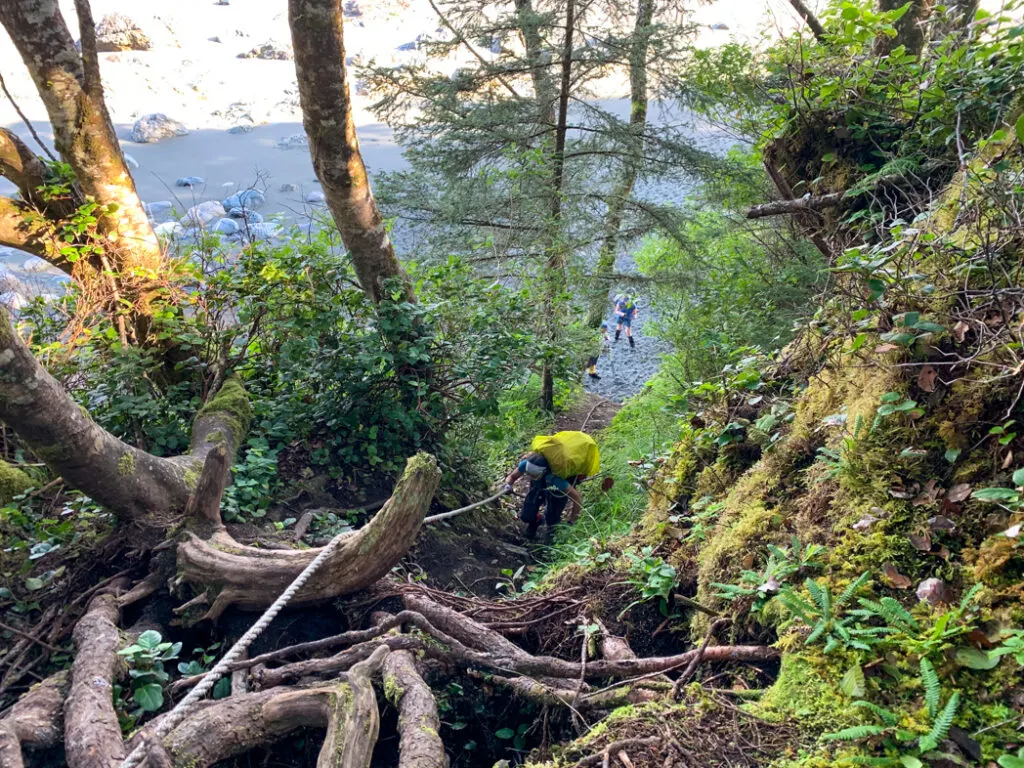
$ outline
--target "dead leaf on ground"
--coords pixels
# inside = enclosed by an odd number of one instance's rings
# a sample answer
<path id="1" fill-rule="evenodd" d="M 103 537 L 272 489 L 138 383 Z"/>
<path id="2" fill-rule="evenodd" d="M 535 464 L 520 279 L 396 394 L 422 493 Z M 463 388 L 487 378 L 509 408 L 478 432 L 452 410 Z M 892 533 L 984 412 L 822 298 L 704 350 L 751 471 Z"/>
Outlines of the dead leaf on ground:
<path id="1" fill-rule="evenodd" d="M 915 534 L 911 534 L 908 538 L 913 547 L 920 552 L 930 552 L 932 548 L 932 543 L 930 537 L 926 534 L 921 535 Z"/>
<path id="2" fill-rule="evenodd" d="M 949 550 L 946 546 L 942 546 L 937 550 L 930 553 L 935 556 L 940 558 L 945 561 L 948 562 L 951 554 Z"/>
<path id="3" fill-rule="evenodd" d="M 931 365 L 925 365 L 921 370 L 918 379 L 918 386 L 924 391 L 930 393 L 935 391 L 938 374 L 937 370 Z"/>
<path id="4" fill-rule="evenodd" d="M 952 531 L 956 529 L 956 523 L 947 517 L 940 515 L 929 518 L 929 524 L 932 530 L 943 530 Z"/>
<path id="5" fill-rule="evenodd" d="M 874 350 L 877 353 L 881 354 L 889 352 L 898 349 L 897 345 L 887 343 L 876 346 Z"/>
<path id="6" fill-rule="evenodd" d="M 970 327 L 965 321 L 958 321 L 952 329 L 952 334 L 958 343 L 962 343 Z"/>
<path id="7" fill-rule="evenodd" d="M 855 530 L 867 530 L 871 525 L 879 520 L 879 518 L 872 515 L 866 514 L 851 526 Z"/>
<path id="8" fill-rule="evenodd" d="M 1001 468 L 1004 470 L 1010 467 L 1013 462 L 1014 458 L 1014 454 L 1012 450 L 1008 450 L 1007 454 L 1004 459 L 1002 463 Z"/>
<path id="9" fill-rule="evenodd" d="M 927 481 L 923 490 L 912 502 L 912 506 L 918 507 L 927 504 L 934 503 L 943 492 L 943 488 L 937 487 L 937 481 L 933 479 Z"/>
<path id="10" fill-rule="evenodd" d="M 898 589 L 906 589 L 910 587 L 912 583 L 910 578 L 902 574 L 891 564 L 885 564 L 882 568 L 882 575 L 891 586 Z"/>
<path id="11" fill-rule="evenodd" d="M 1022 524 L 1018 523 L 1003 531 L 1002 535 L 1008 538 L 1018 538 L 1020 535 L 1022 527 Z"/>
<path id="12" fill-rule="evenodd" d="M 972 491 L 972 486 L 966 483 L 963 483 L 952 486 L 946 494 L 946 499 L 951 502 L 958 503 L 967 499 L 970 495 Z"/>

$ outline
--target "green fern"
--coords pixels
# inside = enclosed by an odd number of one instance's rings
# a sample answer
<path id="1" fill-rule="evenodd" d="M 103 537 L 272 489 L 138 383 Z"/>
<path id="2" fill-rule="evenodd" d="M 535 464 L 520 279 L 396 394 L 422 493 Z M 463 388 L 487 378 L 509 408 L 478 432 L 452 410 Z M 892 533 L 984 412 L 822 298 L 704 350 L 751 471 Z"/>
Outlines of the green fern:
<path id="1" fill-rule="evenodd" d="M 959 705 L 959 692 L 953 692 L 942 711 L 934 720 L 930 732 L 920 739 L 919 748 L 922 753 L 930 751 L 936 748 L 941 740 L 945 738 L 951 726 Z"/>
<path id="2" fill-rule="evenodd" d="M 883 757 L 876 757 L 861 755 L 853 755 L 844 759 L 846 763 L 857 765 L 883 767 L 887 768 L 891 766 L 901 766 L 902 764 L 899 758 Z"/>
<path id="3" fill-rule="evenodd" d="M 982 587 L 982 583 L 977 583 L 970 588 L 970 589 L 962 598 L 958 607 L 958 610 L 960 614 L 964 613 L 968 609 Z"/>
<path id="4" fill-rule="evenodd" d="M 884 733 L 888 730 L 889 726 L 874 724 L 866 724 L 846 728 L 836 732 L 825 734 L 822 738 L 829 741 L 837 740 L 842 741 L 854 741 Z"/>
<path id="5" fill-rule="evenodd" d="M 926 657 L 922 657 L 920 661 L 921 676 L 925 691 L 925 699 L 928 711 L 929 717 L 933 719 L 936 717 L 940 701 L 940 685 L 938 676 L 932 664 Z"/>
<path id="6" fill-rule="evenodd" d="M 858 599 L 859 604 L 871 614 L 881 617 L 891 626 L 903 632 L 918 631 L 920 626 L 910 613 L 905 610 L 899 602 L 890 597 L 883 597 L 877 602 L 863 598 Z M 869 617 L 861 611 L 857 615 Z"/>
<path id="7" fill-rule="evenodd" d="M 899 715 L 891 711 L 867 701 L 861 700 L 853 702 L 852 706 L 868 710 L 880 718 L 887 725 L 891 727 L 896 726 L 899 721 Z"/>
<path id="8" fill-rule="evenodd" d="M 841 606 L 845 605 L 854 597 L 855 593 L 863 587 L 867 583 L 870 578 L 870 572 L 866 571 L 847 586 L 836 601 L 836 606 Z"/>
<path id="9" fill-rule="evenodd" d="M 823 618 L 827 621 L 831 618 L 831 595 L 827 587 L 822 587 L 814 579 L 806 579 L 805 585 L 814 602 Z"/>

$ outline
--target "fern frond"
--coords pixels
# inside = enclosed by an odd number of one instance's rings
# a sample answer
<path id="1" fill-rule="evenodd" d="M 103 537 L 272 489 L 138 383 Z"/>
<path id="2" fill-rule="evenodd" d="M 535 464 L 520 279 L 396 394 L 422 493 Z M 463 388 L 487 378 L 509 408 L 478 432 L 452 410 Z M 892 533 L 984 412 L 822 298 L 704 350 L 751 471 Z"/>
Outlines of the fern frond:
<path id="1" fill-rule="evenodd" d="M 877 757 L 861 755 L 855 755 L 844 758 L 845 762 L 856 765 L 871 766 L 880 767 L 901 766 L 901 762 L 898 758 L 884 757 Z"/>
<path id="2" fill-rule="evenodd" d="M 831 595 L 827 587 L 820 586 L 814 579 L 806 579 L 805 585 L 814 602 L 818 607 L 822 615 L 827 619 L 831 618 Z"/>
<path id="3" fill-rule="evenodd" d="M 962 598 L 958 607 L 958 610 L 961 614 L 968 609 L 982 587 L 982 583 L 975 583 L 970 589 Z"/>
<path id="4" fill-rule="evenodd" d="M 959 692 L 953 692 L 942 711 L 935 719 L 930 732 L 920 739 L 919 746 L 921 752 L 931 751 L 937 747 L 940 741 L 946 737 L 951 726 L 959 705 Z"/>
<path id="5" fill-rule="evenodd" d="M 914 618 L 898 601 L 891 597 L 882 597 L 879 602 L 883 609 L 883 614 L 889 623 L 898 627 L 902 626 L 910 629 L 919 630 L 919 624 Z"/>
<path id="6" fill-rule="evenodd" d="M 846 728 L 836 732 L 826 734 L 822 736 L 823 740 L 833 741 L 837 740 L 842 741 L 854 741 L 883 733 L 888 730 L 888 726 L 873 724 L 866 724 Z"/>
<path id="7" fill-rule="evenodd" d="M 816 609 L 809 603 L 796 595 L 792 590 L 786 589 L 779 593 L 777 597 L 778 601 L 794 615 L 802 619 L 809 624 L 813 623 Z"/>
<path id="8" fill-rule="evenodd" d="M 824 620 L 820 620 L 813 628 L 811 632 L 806 639 L 806 644 L 811 644 L 818 640 L 823 635 L 827 628 L 827 624 Z"/>
<path id="9" fill-rule="evenodd" d="M 870 572 L 866 571 L 847 586 L 836 601 L 836 605 L 841 606 L 847 604 L 854 596 L 857 591 L 863 587 L 870 578 Z"/>
<path id="10" fill-rule="evenodd" d="M 938 676 L 932 664 L 926 657 L 922 657 L 920 661 L 921 676 L 925 691 L 925 699 L 928 711 L 929 717 L 934 719 L 938 711 L 940 700 L 940 685 Z"/>
<path id="11" fill-rule="evenodd" d="M 852 706 L 868 710 L 880 718 L 887 726 L 895 726 L 899 720 L 899 715 L 879 706 L 867 701 L 861 700 L 852 702 Z"/>

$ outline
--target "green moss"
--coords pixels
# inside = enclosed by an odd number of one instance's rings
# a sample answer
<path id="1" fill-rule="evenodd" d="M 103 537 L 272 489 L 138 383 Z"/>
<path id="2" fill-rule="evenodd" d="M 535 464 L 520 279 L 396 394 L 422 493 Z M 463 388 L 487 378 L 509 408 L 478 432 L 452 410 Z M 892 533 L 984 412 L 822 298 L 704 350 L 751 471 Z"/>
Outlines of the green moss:
<path id="1" fill-rule="evenodd" d="M 32 479 L 22 471 L 4 461 L 0 460 L 0 505 L 6 505 L 17 495 L 25 492 L 34 485 Z"/>
<path id="2" fill-rule="evenodd" d="M 252 416 L 252 410 L 249 398 L 240 380 L 235 376 L 225 381 L 216 395 L 207 402 L 197 415 L 197 419 L 207 417 L 215 417 L 224 421 L 234 435 L 236 440 L 240 440 L 247 430 Z M 207 439 L 212 439 L 213 431 Z"/>
<path id="3" fill-rule="evenodd" d="M 127 451 L 122 454 L 118 461 L 118 473 L 124 477 L 129 477 L 135 474 L 136 468 L 134 456 L 130 451 Z"/>
<path id="4" fill-rule="evenodd" d="M 844 727 L 852 722 L 850 700 L 840 692 L 839 684 L 843 671 L 833 659 L 804 653 L 783 653 L 778 679 L 774 684 L 752 708 L 755 713 L 770 720 L 786 721 L 796 719 L 803 730 L 819 734 Z"/>
<path id="5" fill-rule="evenodd" d="M 405 691 L 398 683 L 396 679 L 393 675 L 384 675 L 384 691 L 386 700 L 396 708 L 404 695 Z"/>

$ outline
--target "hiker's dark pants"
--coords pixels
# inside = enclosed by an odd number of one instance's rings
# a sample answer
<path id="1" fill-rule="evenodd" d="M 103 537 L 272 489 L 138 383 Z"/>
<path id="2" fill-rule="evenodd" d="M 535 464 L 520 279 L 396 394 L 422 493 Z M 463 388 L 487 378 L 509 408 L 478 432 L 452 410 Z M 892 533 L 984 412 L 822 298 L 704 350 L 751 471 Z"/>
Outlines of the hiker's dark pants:
<path id="1" fill-rule="evenodd" d="M 569 498 L 567 493 L 547 486 L 544 477 L 531 482 L 530 488 L 524 500 L 520 519 L 527 523 L 529 536 L 533 536 L 536 532 L 539 525 L 540 507 L 544 505 L 544 519 L 549 529 L 561 522 L 562 514 Z"/>

